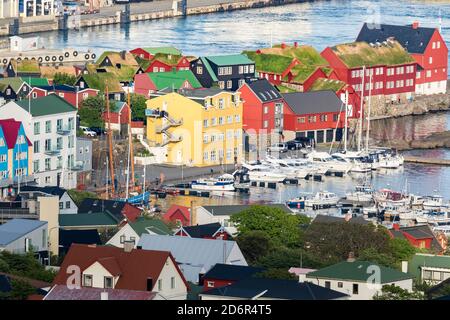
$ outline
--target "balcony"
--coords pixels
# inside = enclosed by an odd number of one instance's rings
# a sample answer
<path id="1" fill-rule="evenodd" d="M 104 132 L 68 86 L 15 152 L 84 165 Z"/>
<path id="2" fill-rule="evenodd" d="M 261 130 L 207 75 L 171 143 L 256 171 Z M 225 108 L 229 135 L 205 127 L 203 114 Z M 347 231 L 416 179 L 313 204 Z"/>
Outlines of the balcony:
<path id="1" fill-rule="evenodd" d="M 44 151 L 45 154 L 51 156 L 60 155 L 61 151 L 60 149 L 56 148 L 49 148 Z"/>
<path id="2" fill-rule="evenodd" d="M 84 168 L 84 161 L 75 161 L 72 165 L 71 167 L 70 165 L 70 170 L 75 171 L 82 171 Z"/>
<path id="3" fill-rule="evenodd" d="M 65 136 L 70 134 L 73 130 L 73 128 L 71 128 L 68 126 L 60 126 L 58 127 L 57 128 L 57 133 L 58 135 L 62 135 Z"/>

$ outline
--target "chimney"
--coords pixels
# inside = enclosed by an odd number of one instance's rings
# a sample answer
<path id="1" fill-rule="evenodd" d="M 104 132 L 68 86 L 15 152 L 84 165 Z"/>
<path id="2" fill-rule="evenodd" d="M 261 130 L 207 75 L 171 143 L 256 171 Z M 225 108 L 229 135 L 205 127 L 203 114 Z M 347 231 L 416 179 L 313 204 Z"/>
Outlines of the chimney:
<path id="1" fill-rule="evenodd" d="M 132 251 L 134 247 L 135 243 L 135 242 L 130 240 L 126 240 L 125 242 L 124 240 L 124 251 L 128 253 Z"/>
<path id="2" fill-rule="evenodd" d="M 404 273 L 408 273 L 408 261 L 402 261 L 401 264 L 402 272 Z"/>
<path id="3" fill-rule="evenodd" d="M 294 42 L 294 47 L 297 48 L 298 46 L 298 42 L 296 42 L 298 41 Z"/>
<path id="4" fill-rule="evenodd" d="M 148 291 L 152 291 L 153 287 L 153 280 L 150 276 L 148 279 L 147 277 L 146 286 L 146 290 Z"/>
<path id="5" fill-rule="evenodd" d="M 100 296 L 101 300 L 109 300 L 109 297 L 108 292 L 101 292 Z"/>
<path id="6" fill-rule="evenodd" d="M 347 262 L 354 262 L 355 260 L 354 254 L 353 252 L 349 252 Z"/>
<path id="7" fill-rule="evenodd" d="M 399 229 L 400 231 L 400 225 L 398 223 L 394 223 L 393 225 L 393 229 L 398 231 Z"/>
<path id="8" fill-rule="evenodd" d="M 282 49 L 285 49 L 286 48 L 286 44 L 284 43 L 282 43 L 281 46 Z"/>
<path id="9" fill-rule="evenodd" d="M 256 49 L 256 54 L 261 54 L 261 50 L 259 48 L 257 51 Z"/>
<path id="10" fill-rule="evenodd" d="M 195 201 L 191 201 L 190 204 L 190 225 L 192 226 L 197 225 L 197 214 L 195 206 Z"/>
<path id="11" fill-rule="evenodd" d="M 418 29 L 419 25 L 419 22 L 418 21 L 414 21 L 412 25 L 413 30 L 414 29 Z"/>
<path id="12" fill-rule="evenodd" d="M 124 50 L 120 52 L 121 59 L 125 60 L 126 56 L 126 51 Z"/>

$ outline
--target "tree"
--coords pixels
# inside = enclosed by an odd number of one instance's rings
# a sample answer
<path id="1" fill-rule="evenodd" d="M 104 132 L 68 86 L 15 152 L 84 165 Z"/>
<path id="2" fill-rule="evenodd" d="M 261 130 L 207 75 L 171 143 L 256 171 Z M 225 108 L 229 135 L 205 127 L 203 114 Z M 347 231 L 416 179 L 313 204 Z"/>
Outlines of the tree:
<path id="1" fill-rule="evenodd" d="M 254 205 L 243 211 L 232 216 L 231 221 L 237 224 L 238 236 L 242 236 L 251 231 L 262 231 L 268 236 L 272 245 L 277 246 L 285 245 L 283 246 L 293 247 L 300 246 L 300 225 L 310 222 L 306 216 L 289 214 L 279 208 L 270 207 L 266 206 Z"/>
<path id="2" fill-rule="evenodd" d="M 373 297 L 374 300 L 423 300 L 424 298 L 423 294 L 419 292 L 416 291 L 410 292 L 407 290 L 401 288 L 393 284 L 389 285 L 384 285 L 382 288 L 382 293 L 378 294 Z"/>
<path id="3" fill-rule="evenodd" d="M 293 280 L 297 280 L 295 274 L 290 273 L 289 274 L 288 269 L 275 268 L 271 268 L 264 271 L 255 275 L 255 277 L 263 278 L 278 279 Z"/>
<path id="4" fill-rule="evenodd" d="M 292 267 L 297 267 L 301 266 L 307 268 L 320 268 L 325 265 L 316 260 L 314 254 L 311 254 L 302 249 L 298 248 L 289 248 L 282 246 L 277 247 L 273 247 L 266 255 L 259 258 L 255 265 L 261 267 L 268 269 L 283 269 L 287 270 Z"/>
<path id="5" fill-rule="evenodd" d="M 267 254 L 270 246 L 270 242 L 269 238 L 265 232 L 259 231 L 250 231 L 240 236 L 236 239 L 239 246 L 246 259 L 249 263 L 253 263 L 263 256 Z"/>
<path id="6" fill-rule="evenodd" d="M 97 127 L 104 128 L 104 124 L 105 122 L 102 116 L 105 109 L 106 104 L 105 99 L 103 95 L 99 95 L 97 96 L 91 96 L 81 102 L 78 113 L 80 117 L 80 124 L 84 126 L 91 127 Z M 110 108 L 113 109 L 114 107 L 114 102 L 110 102 Z"/>
<path id="7" fill-rule="evenodd" d="M 12 289 L 9 295 L 11 300 L 25 300 L 31 295 L 36 293 L 36 289 L 33 287 L 26 281 L 18 279 L 11 279 L 11 285 Z"/>
<path id="8" fill-rule="evenodd" d="M 71 86 L 75 84 L 77 79 L 74 75 L 69 75 L 71 74 L 56 72 L 53 78 L 53 83 L 56 85 L 71 85 Z"/>
<path id="9" fill-rule="evenodd" d="M 131 103 L 132 115 L 132 120 L 140 120 L 146 122 L 145 112 L 147 99 L 144 95 L 136 94 L 131 94 L 130 99 Z"/>
<path id="10" fill-rule="evenodd" d="M 53 270 L 46 270 L 44 266 L 34 257 L 34 253 L 30 252 L 26 254 L 15 254 L 5 251 L 0 252 L 0 260 L 4 261 L 1 272 L 7 272 L 2 270 L 6 269 L 8 273 L 29 278 L 43 281 L 51 283 L 56 275 Z"/>
<path id="11" fill-rule="evenodd" d="M 71 189 L 67 191 L 69 195 L 73 200 L 77 206 L 80 206 L 84 199 L 89 198 L 91 198 L 98 199 L 98 198 L 97 194 L 90 192 L 86 191 L 82 191 L 75 189 Z"/>

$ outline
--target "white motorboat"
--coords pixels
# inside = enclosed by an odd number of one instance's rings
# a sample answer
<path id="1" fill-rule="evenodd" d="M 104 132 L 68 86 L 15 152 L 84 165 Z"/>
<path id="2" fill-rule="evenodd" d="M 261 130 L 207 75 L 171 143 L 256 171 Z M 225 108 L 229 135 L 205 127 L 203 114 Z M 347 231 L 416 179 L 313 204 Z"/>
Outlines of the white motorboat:
<path id="1" fill-rule="evenodd" d="M 340 199 L 336 194 L 330 192 L 324 191 L 320 191 L 315 194 L 314 197 L 306 199 L 305 202 L 305 206 L 308 207 L 325 207 L 336 206 L 338 203 Z"/>
<path id="2" fill-rule="evenodd" d="M 410 202 L 410 198 L 405 194 L 388 189 L 381 189 L 375 193 L 374 193 L 373 197 L 376 203 L 380 208 L 385 209 L 389 209 L 393 210 L 401 207 L 408 206 Z"/>
<path id="3" fill-rule="evenodd" d="M 213 191 L 235 191 L 234 184 L 234 176 L 229 174 L 225 174 L 215 178 L 204 178 L 196 180 L 191 182 L 191 188 L 196 190 Z"/>
<path id="4" fill-rule="evenodd" d="M 374 191 L 370 186 L 362 185 L 355 187 L 355 191 L 346 194 L 346 199 L 350 201 L 361 202 L 369 202 L 373 201 L 373 197 Z"/>
<path id="5" fill-rule="evenodd" d="M 433 225 L 439 226 L 446 225 L 450 225 L 450 212 L 444 211 L 425 211 L 425 210 L 421 212 L 416 214 L 416 219 L 417 223 L 427 223 Z"/>
<path id="6" fill-rule="evenodd" d="M 274 168 L 264 165 L 257 164 L 255 165 L 243 164 L 243 168 L 244 167 L 249 170 L 248 173 L 248 177 L 250 181 L 263 182 L 283 182 L 287 177 L 287 175 L 281 172 L 277 171 L 276 172 Z"/>
<path id="7" fill-rule="evenodd" d="M 268 158 L 265 160 L 275 167 L 280 171 L 287 174 L 290 178 L 291 177 L 298 179 L 303 179 L 310 175 L 314 173 L 315 170 L 304 162 L 302 163 L 293 159 L 284 159 Z"/>
<path id="8" fill-rule="evenodd" d="M 347 162 L 352 164 L 351 172 L 364 173 L 369 172 L 373 169 L 372 168 L 371 164 L 369 163 L 362 162 L 362 157 L 361 157 L 359 152 L 356 152 L 348 151 L 344 153 L 336 153 L 332 154 L 332 157 L 337 160 Z"/>
<path id="9" fill-rule="evenodd" d="M 439 209 L 443 207 L 445 207 L 443 199 L 443 197 L 439 195 L 435 195 L 426 197 L 425 198 L 422 204 L 424 210 L 434 210 Z"/>
<path id="10" fill-rule="evenodd" d="M 325 152 L 321 152 L 313 151 L 307 155 L 308 160 L 313 164 L 317 166 L 321 166 L 327 169 L 327 172 L 338 172 L 346 174 L 353 168 L 353 164 L 349 162 L 342 159 L 333 159 L 329 154 Z"/>

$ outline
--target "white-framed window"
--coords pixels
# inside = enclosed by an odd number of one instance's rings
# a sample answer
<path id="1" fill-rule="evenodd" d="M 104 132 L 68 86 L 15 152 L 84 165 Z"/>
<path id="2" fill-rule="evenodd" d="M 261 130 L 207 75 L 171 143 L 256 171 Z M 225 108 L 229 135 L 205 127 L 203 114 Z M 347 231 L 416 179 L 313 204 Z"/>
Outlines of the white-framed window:
<path id="1" fill-rule="evenodd" d="M 250 65 L 249 67 L 249 71 L 250 73 L 254 73 L 255 69 L 254 70 L 255 66 L 254 65 Z"/>
<path id="2" fill-rule="evenodd" d="M 215 150 L 211 150 L 210 155 L 210 160 L 212 161 L 216 161 L 216 152 Z"/>
<path id="3" fill-rule="evenodd" d="M 224 89 L 225 87 L 225 82 L 223 81 L 219 81 L 218 84 L 220 89 Z"/>
<path id="4" fill-rule="evenodd" d="M 230 89 L 232 88 L 232 82 L 233 81 L 229 80 L 227 82 L 227 88 Z"/>
<path id="5" fill-rule="evenodd" d="M 433 57 L 429 57 L 429 64 L 432 64 L 433 62 Z"/>
<path id="6" fill-rule="evenodd" d="M 437 41 L 437 47 L 439 50 L 441 42 L 439 41 Z"/>
<path id="7" fill-rule="evenodd" d="M 230 124 L 233 122 L 233 117 L 230 115 L 228 115 L 227 118 L 227 123 Z"/>
<path id="8" fill-rule="evenodd" d="M 93 283 L 93 277 L 92 275 L 84 274 L 83 277 L 83 286 L 88 287 L 92 287 Z"/>
<path id="9" fill-rule="evenodd" d="M 223 125 L 224 123 L 224 117 L 220 116 L 222 117 L 219 117 L 219 125 Z"/>
<path id="10" fill-rule="evenodd" d="M 207 287 L 210 288 L 214 288 L 214 282 L 212 281 L 207 281 Z"/>
<path id="11" fill-rule="evenodd" d="M 235 132 L 235 137 L 237 140 L 240 136 L 240 132 L 241 133 L 240 129 L 236 129 Z"/>
<path id="12" fill-rule="evenodd" d="M 235 122 L 238 123 L 240 122 L 240 115 L 235 115 Z"/>
<path id="13" fill-rule="evenodd" d="M 208 134 L 204 134 L 203 137 L 203 141 L 204 143 L 208 143 L 209 142 L 209 138 Z"/>
<path id="14" fill-rule="evenodd" d="M 218 100 L 219 104 L 219 109 L 224 109 L 224 104 L 225 106 L 224 100 L 225 99 L 221 98 Z"/>
<path id="15" fill-rule="evenodd" d="M 197 66 L 196 70 L 197 74 L 202 75 L 203 73 L 203 67 L 201 66 Z"/>
<path id="16" fill-rule="evenodd" d="M 427 70 L 426 73 L 426 77 L 429 78 L 431 77 L 431 70 Z"/>
<path id="17" fill-rule="evenodd" d="M 268 120 L 264 120 L 263 124 L 263 128 L 267 128 L 268 126 Z"/>
<path id="18" fill-rule="evenodd" d="M 243 67 L 241 64 L 239 67 L 239 72 L 238 70 L 239 74 L 243 74 Z"/>
<path id="19" fill-rule="evenodd" d="M 204 152 L 203 157 L 204 160 L 208 160 L 208 152 Z"/>
<path id="20" fill-rule="evenodd" d="M 432 42 L 432 49 L 436 49 L 436 42 Z"/>
<path id="21" fill-rule="evenodd" d="M 171 289 L 175 289 L 175 277 L 171 277 Z"/>
<path id="22" fill-rule="evenodd" d="M 104 279 L 104 288 L 108 288 L 112 289 L 113 287 L 113 278 L 111 277 L 105 276 Z"/>
<path id="23" fill-rule="evenodd" d="M 153 67 L 153 72 L 158 72 L 158 67 Z"/>
<path id="24" fill-rule="evenodd" d="M 164 67 L 160 67 L 159 70 L 159 72 L 165 72 L 165 68 Z"/>
<path id="25" fill-rule="evenodd" d="M 238 84 L 239 88 L 240 87 L 245 83 L 245 80 L 243 79 L 239 79 Z"/>
<path id="26" fill-rule="evenodd" d="M 267 114 L 268 112 L 268 106 L 264 106 L 264 114 Z"/>
<path id="27" fill-rule="evenodd" d="M 204 128 L 208 127 L 208 119 L 204 119 L 203 122 L 203 127 L 206 127 Z"/>
<path id="28" fill-rule="evenodd" d="M 244 68 L 244 73 L 246 73 L 244 74 L 249 73 L 249 65 L 245 65 Z"/>
<path id="29" fill-rule="evenodd" d="M 212 120 L 210 121 L 211 125 L 211 126 L 215 126 L 216 124 L 216 118 L 215 117 L 210 119 Z"/>

